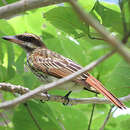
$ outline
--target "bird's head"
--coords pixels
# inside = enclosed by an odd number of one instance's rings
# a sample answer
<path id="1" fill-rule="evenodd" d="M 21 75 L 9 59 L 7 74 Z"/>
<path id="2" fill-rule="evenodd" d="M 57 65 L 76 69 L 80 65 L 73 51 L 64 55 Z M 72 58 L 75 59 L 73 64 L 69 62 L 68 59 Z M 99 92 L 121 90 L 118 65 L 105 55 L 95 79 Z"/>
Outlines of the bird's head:
<path id="1" fill-rule="evenodd" d="M 39 47 L 44 47 L 45 49 L 45 46 L 41 40 L 40 37 L 37 36 L 33 34 L 25 33 L 23 34 L 12 36 L 4 36 L 2 37 L 3 39 L 17 44 L 23 48 L 28 52 L 32 51 Z"/>

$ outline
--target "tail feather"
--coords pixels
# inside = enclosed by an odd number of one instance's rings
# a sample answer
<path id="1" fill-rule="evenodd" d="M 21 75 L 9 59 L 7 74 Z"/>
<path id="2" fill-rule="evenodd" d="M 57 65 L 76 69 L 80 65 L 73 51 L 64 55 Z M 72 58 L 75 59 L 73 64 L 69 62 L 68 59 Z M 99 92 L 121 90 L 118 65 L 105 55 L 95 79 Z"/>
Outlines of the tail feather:
<path id="1" fill-rule="evenodd" d="M 116 105 L 118 108 L 123 109 L 123 108 L 126 109 L 125 105 L 111 93 L 105 88 L 104 87 L 98 80 L 93 77 L 94 76 L 89 75 L 89 76 L 86 80 L 86 82 L 99 92 L 109 99 L 112 103 Z"/>

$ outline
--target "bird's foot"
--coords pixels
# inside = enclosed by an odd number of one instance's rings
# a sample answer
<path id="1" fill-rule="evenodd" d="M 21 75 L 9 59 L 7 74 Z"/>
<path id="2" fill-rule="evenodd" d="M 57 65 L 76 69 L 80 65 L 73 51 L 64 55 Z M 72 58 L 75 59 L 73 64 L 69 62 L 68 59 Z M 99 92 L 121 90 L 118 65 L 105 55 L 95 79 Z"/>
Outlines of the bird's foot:
<path id="1" fill-rule="evenodd" d="M 63 105 L 68 105 L 69 104 L 69 100 L 68 96 L 73 92 L 71 91 L 70 91 L 63 97 L 64 101 Z"/>

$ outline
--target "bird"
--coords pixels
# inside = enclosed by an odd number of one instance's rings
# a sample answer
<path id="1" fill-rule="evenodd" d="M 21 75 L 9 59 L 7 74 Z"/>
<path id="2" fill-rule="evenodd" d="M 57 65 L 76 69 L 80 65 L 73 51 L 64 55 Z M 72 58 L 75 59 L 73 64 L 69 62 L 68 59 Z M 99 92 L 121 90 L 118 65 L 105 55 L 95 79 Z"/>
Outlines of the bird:
<path id="1" fill-rule="evenodd" d="M 42 82 L 46 84 L 57 80 L 61 78 L 63 78 L 83 68 L 82 66 L 76 63 L 70 59 L 59 54 L 53 51 L 49 50 L 39 36 L 29 33 L 26 33 L 22 34 L 8 36 L 4 36 L 2 37 L 3 39 L 16 44 L 23 48 L 26 51 L 27 55 L 27 64 L 30 69 Z M 80 75 L 68 82 L 62 85 L 55 87 L 58 89 L 65 90 L 69 91 L 68 92 L 65 97 L 69 97 L 68 96 L 72 91 L 87 90 L 96 93 L 100 93 L 103 95 L 109 100 L 116 106 L 121 109 L 125 109 L 126 107 L 121 101 L 104 87 L 103 84 L 89 73 L 88 72 L 84 72 L 84 73 Z"/>

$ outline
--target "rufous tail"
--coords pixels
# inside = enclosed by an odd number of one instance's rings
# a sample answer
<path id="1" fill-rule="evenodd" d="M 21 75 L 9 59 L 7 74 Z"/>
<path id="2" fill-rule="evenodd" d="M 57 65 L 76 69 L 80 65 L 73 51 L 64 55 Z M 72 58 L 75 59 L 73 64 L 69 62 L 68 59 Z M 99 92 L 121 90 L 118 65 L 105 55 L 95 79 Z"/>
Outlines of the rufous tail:
<path id="1" fill-rule="evenodd" d="M 102 94 L 107 98 L 114 104 L 119 108 L 122 109 L 126 109 L 125 105 L 117 98 L 104 87 L 101 83 L 102 82 L 100 82 L 95 78 L 89 74 L 88 78 L 86 80 L 87 84 L 88 84 Z"/>

